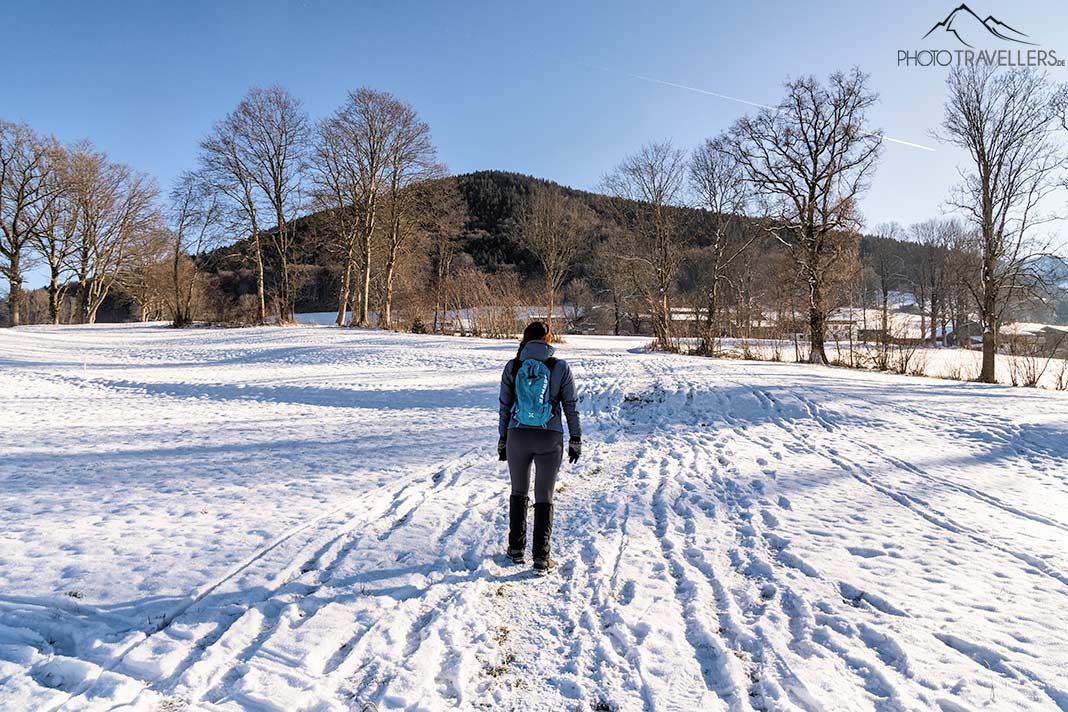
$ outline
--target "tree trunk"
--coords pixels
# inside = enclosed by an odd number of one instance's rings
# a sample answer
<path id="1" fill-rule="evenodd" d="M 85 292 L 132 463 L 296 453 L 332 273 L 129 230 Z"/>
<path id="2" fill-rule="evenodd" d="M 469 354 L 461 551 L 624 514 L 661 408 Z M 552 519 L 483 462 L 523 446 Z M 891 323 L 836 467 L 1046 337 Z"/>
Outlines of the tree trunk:
<path id="1" fill-rule="evenodd" d="M 50 279 L 47 291 L 48 293 L 48 300 L 49 316 L 50 322 L 54 325 L 60 325 L 59 287 L 57 270 L 52 269 L 50 275 Z"/>
<path id="2" fill-rule="evenodd" d="M 355 252 L 356 242 L 350 234 L 348 250 L 345 261 L 344 271 L 339 291 L 338 304 L 338 313 L 335 322 L 336 326 L 345 326 L 345 317 L 349 309 L 351 293 L 351 283 L 353 270 L 355 259 Z"/>
<path id="3" fill-rule="evenodd" d="M 810 349 L 809 363 L 825 365 L 829 363 L 824 347 L 825 333 L 825 316 L 822 304 L 822 296 L 818 280 L 810 277 L 809 284 L 810 299 L 809 310 Z"/>
<path id="4" fill-rule="evenodd" d="M 882 295 L 881 323 L 882 341 L 884 345 L 888 342 L 889 336 L 888 300 L 888 293 L 889 291 L 887 286 L 883 286 L 882 291 L 881 289 Z"/>
<path id="5" fill-rule="evenodd" d="M 288 260 L 281 249 L 279 252 L 279 316 L 279 324 L 288 324 L 293 322 L 295 309 L 294 300 L 291 290 L 290 277 L 288 270 Z"/>
<path id="6" fill-rule="evenodd" d="M 11 326 L 19 326 L 21 322 L 22 282 L 21 278 L 10 278 L 10 288 L 8 297 Z M 13 269 L 17 271 L 17 261 L 13 261 Z"/>
<path id="7" fill-rule="evenodd" d="M 83 324 L 88 323 L 90 310 L 89 297 L 89 287 L 87 281 L 82 280 L 79 287 L 78 312 L 78 323 Z"/>
<path id="8" fill-rule="evenodd" d="M 335 321 L 336 326 L 345 326 L 346 314 L 348 310 L 350 297 L 351 275 L 351 262 L 347 262 L 344 271 L 339 290 L 337 315 Z"/>
<path id="9" fill-rule="evenodd" d="M 277 234 L 276 243 L 279 260 L 279 289 L 280 293 L 279 306 L 279 322 L 283 324 L 292 323 L 295 319 L 295 295 L 293 291 L 289 269 L 289 241 L 288 226 L 285 221 L 279 198 L 277 198 L 276 207 L 276 216 Z"/>
<path id="10" fill-rule="evenodd" d="M 996 336 L 989 326 L 984 329 L 983 340 L 982 367 L 979 381 L 986 383 L 996 383 Z"/>
<path id="11" fill-rule="evenodd" d="M 555 302 L 555 291 L 552 278 L 551 277 L 547 279 L 547 298 L 548 304 L 547 323 L 550 333 L 554 333 L 553 324 L 552 325 Z"/>
<path id="12" fill-rule="evenodd" d="M 192 303 L 196 287 L 197 273 L 194 265 L 190 281 L 186 288 L 184 308 L 184 322 L 181 326 L 188 326 L 194 323 L 193 314 Z"/>
<path id="13" fill-rule="evenodd" d="M 938 345 L 938 311 L 940 306 L 932 292 L 930 323 L 930 332 L 931 346 L 934 347 Z"/>
<path id="14" fill-rule="evenodd" d="M 983 340 L 983 354 L 980 381 L 986 383 L 996 383 L 996 359 L 998 327 L 997 318 L 997 287 L 994 281 L 994 277 L 996 266 L 992 250 L 988 250 L 983 263 L 983 300 L 981 320 L 984 327 Z"/>
<path id="15" fill-rule="evenodd" d="M 614 327 L 613 334 L 619 337 L 621 328 L 621 324 L 623 317 L 621 312 L 619 299 L 617 294 L 613 293 L 613 305 Z"/>
<path id="16" fill-rule="evenodd" d="M 385 329 L 392 329 L 391 309 L 393 294 L 393 288 L 396 259 L 395 253 L 391 252 L 386 264 L 385 279 L 385 289 L 380 326 Z"/>
<path id="17" fill-rule="evenodd" d="M 715 344 L 717 336 L 716 331 L 716 324 L 718 308 L 718 288 L 719 280 L 718 275 L 714 274 L 712 284 L 708 292 L 707 318 L 705 331 L 701 348 L 704 353 L 711 356 L 715 350 Z"/>
<path id="18" fill-rule="evenodd" d="M 670 349 L 672 345 L 672 331 L 671 316 L 668 293 L 666 288 L 662 288 L 660 302 L 661 319 L 660 334 L 659 339 L 661 343 L 661 347 L 665 349 Z"/>
<path id="19" fill-rule="evenodd" d="M 263 257 L 259 234 L 254 219 L 253 221 L 254 249 L 257 268 L 257 283 L 259 314 L 259 324 L 266 324 L 265 279 Z"/>
<path id="20" fill-rule="evenodd" d="M 371 235 L 369 234 L 364 238 L 363 249 L 363 266 L 361 278 L 359 299 L 360 297 L 358 326 L 369 327 L 369 297 L 371 277 Z"/>
<path id="21" fill-rule="evenodd" d="M 172 325 L 177 328 L 185 327 L 188 323 L 188 318 L 185 307 L 188 302 L 182 293 L 182 287 L 180 277 L 181 244 L 179 240 L 175 246 L 172 261 L 172 276 L 174 288 L 174 312 Z"/>

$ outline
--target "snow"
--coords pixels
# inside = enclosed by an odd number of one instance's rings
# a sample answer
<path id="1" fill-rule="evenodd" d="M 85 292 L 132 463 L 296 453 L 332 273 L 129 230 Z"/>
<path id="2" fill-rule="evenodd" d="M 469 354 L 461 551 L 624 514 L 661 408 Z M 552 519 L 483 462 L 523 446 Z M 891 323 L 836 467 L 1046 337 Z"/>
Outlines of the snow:
<path id="1" fill-rule="evenodd" d="M 841 332 L 841 338 L 848 340 L 849 333 L 853 331 L 855 339 L 857 330 L 881 330 L 883 315 L 882 310 L 874 308 L 843 307 L 831 311 L 827 316 L 829 330 L 836 333 Z M 893 338 L 923 339 L 931 334 L 930 323 L 923 316 L 899 311 L 888 311 L 887 316 L 888 331 Z M 943 335 L 941 325 L 936 325 L 936 333 L 940 339 Z M 951 322 L 948 328 L 952 331 L 953 326 Z"/>
<path id="2" fill-rule="evenodd" d="M 1064 325 L 1060 325 L 1030 322 L 1015 322 L 1004 325 L 1001 329 L 1001 334 L 1037 336 L 1045 331 L 1049 331 L 1059 333 L 1068 333 L 1068 326 Z"/>
<path id="3" fill-rule="evenodd" d="M 895 368 L 903 357 L 907 357 L 909 372 L 942 379 L 977 381 L 983 361 L 981 348 L 965 349 L 954 347 L 900 346 L 890 345 L 890 365 Z M 996 378 L 999 383 L 1012 384 L 1015 371 L 1018 382 L 1023 382 L 1021 375 L 1030 372 L 1040 375 L 1038 387 L 1052 390 L 1065 390 L 1068 386 L 1068 360 L 1051 356 L 1015 356 L 999 352 L 996 356 Z M 803 360 L 809 351 L 807 341 L 800 340 L 797 346 L 790 340 L 748 339 L 725 338 L 719 340 L 718 345 L 725 356 L 737 357 L 747 353 L 762 360 L 797 360 L 798 353 Z M 836 363 L 851 363 L 851 350 L 855 361 L 872 365 L 876 360 L 880 347 L 869 342 L 850 342 L 846 339 L 830 339 L 824 345 L 829 360 Z M 683 341 L 687 348 L 696 347 L 697 340 Z M 977 337 L 976 342 L 981 345 L 981 337 Z"/>
<path id="4" fill-rule="evenodd" d="M 445 709 L 600 710 L 1068 710 L 1068 399 L 1061 393 L 777 363 L 703 359 L 642 352 L 648 338 L 570 337 L 558 354 L 570 361 L 581 386 L 586 455 L 560 477 L 554 538 L 558 570 L 541 578 L 501 557 L 506 518 L 507 477 L 495 454 L 495 387 L 515 342 L 392 334 L 336 328 L 169 329 L 158 324 L 6 329 L 0 339 L 0 710 L 352 710 Z"/>

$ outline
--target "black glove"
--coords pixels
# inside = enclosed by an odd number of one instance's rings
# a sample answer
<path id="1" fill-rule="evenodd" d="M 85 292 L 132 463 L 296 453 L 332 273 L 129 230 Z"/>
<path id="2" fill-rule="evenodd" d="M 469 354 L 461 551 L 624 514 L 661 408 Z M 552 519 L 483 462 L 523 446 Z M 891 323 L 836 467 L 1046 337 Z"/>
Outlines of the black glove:
<path id="1" fill-rule="evenodd" d="M 570 463 L 576 463 L 581 455 L 581 439 L 579 438 L 573 437 L 569 439 L 568 450 L 568 458 Z"/>
<path id="2" fill-rule="evenodd" d="M 497 446 L 498 456 L 500 461 L 507 461 L 506 448 L 506 438 L 500 438 Z"/>

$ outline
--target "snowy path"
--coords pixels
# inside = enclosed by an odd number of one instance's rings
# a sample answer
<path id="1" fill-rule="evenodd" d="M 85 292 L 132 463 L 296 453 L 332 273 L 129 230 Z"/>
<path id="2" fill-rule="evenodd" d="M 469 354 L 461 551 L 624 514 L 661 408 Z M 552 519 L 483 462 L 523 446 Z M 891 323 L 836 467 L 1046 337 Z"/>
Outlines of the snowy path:
<path id="1" fill-rule="evenodd" d="M 632 352 L 640 341 L 576 336 L 561 351 L 580 379 L 588 456 L 560 478 L 554 539 L 560 568 L 540 578 L 500 557 L 508 484 L 493 451 L 496 382 L 514 344 L 320 329 L 194 330 L 129 326 L 16 330 L 0 333 L 0 710 L 361 710 L 365 709 L 680 710 L 1068 710 L 1068 399 L 1059 394 L 766 363 L 712 361 Z"/>

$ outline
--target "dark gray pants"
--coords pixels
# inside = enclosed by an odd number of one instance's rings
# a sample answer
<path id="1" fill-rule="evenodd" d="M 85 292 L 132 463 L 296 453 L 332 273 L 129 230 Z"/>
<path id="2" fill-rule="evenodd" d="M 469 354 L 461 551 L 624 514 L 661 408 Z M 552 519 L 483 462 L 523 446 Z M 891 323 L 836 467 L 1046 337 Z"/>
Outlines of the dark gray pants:
<path id="1" fill-rule="evenodd" d="M 514 428 L 509 429 L 506 444 L 508 466 L 511 480 L 512 495 L 527 497 L 529 492 L 531 463 L 535 468 L 534 497 L 535 503 L 551 503 L 557 476 L 563 458 L 563 437 L 561 433 L 553 430 Z"/>

